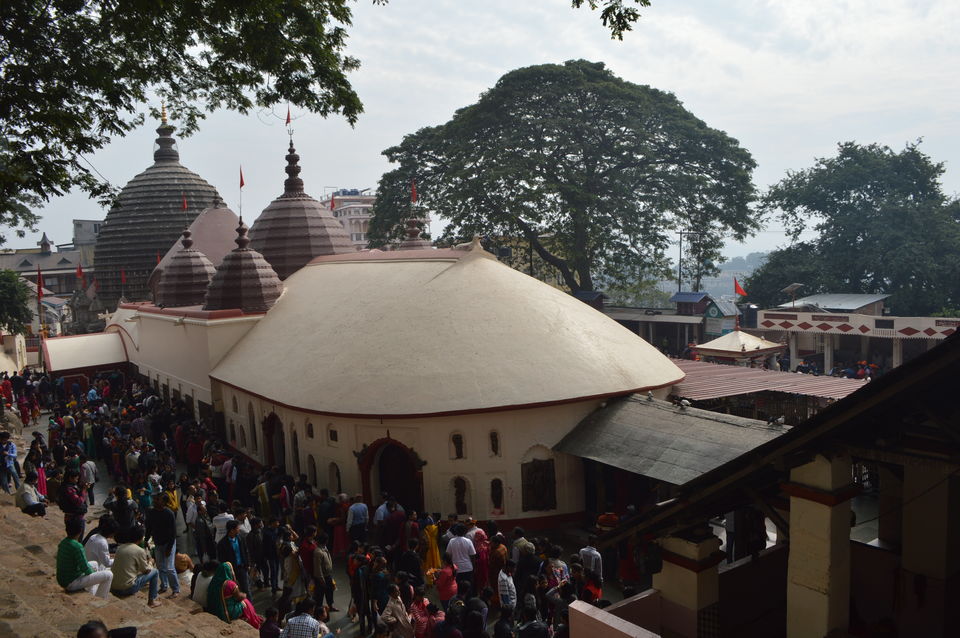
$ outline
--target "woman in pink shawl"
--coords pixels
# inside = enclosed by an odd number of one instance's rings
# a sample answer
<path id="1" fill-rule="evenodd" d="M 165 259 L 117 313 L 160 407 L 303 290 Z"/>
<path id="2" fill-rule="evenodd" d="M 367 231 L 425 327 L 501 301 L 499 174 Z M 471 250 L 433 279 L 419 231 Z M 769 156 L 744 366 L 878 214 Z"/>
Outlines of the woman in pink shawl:
<path id="1" fill-rule="evenodd" d="M 472 536 L 472 540 L 476 551 L 476 567 L 474 571 L 475 577 L 475 591 L 480 592 L 488 585 L 489 557 L 489 541 L 487 535 L 476 523 L 473 519 L 470 519 L 474 528 L 469 531 L 468 536 Z"/>
<path id="2" fill-rule="evenodd" d="M 208 592 L 208 601 L 207 610 L 229 623 L 233 620 L 242 619 L 256 629 L 260 627 L 264 619 L 257 614 L 251 601 L 241 592 L 237 583 L 228 577 L 233 575 L 232 568 L 229 563 L 222 563 L 216 572 L 210 584 L 211 588 Z M 216 594 L 219 586 L 219 595 Z"/>

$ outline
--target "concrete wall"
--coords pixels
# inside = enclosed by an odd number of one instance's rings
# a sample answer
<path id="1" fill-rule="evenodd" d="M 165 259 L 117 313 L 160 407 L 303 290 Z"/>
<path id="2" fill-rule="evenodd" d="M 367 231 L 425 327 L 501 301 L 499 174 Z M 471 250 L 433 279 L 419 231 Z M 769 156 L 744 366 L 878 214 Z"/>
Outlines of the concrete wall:
<path id="1" fill-rule="evenodd" d="M 732 564 L 721 566 L 719 578 L 721 635 L 742 638 L 783 635 L 786 621 L 786 581 L 789 546 L 781 543 L 759 553 L 757 560 L 746 558 Z"/>
<path id="2" fill-rule="evenodd" d="M 453 479 L 459 476 L 467 480 L 469 512 L 480 519 L 510 520 L 549 516 L 574 515 L 584 511 L 582 461 L 577 457 L 552 451 L 552 447 L 581 420 L 598 406 L 598 400 L 538 408 L 453 416 L 382 420 L 323 416 L 277 406 L 268 401 L 214 382 L 222 393 L 224 411 L 229 433 L 231 420 L 236 431 L 235 448 L 254 459 L 266 464 L 268 457 L 263 438 L 262 424 L 272 411 L 282 421 L 287 471 L 310 474 L 311 460 L 316 472 L 318 486 L 336 490 L 330 478 L 336 465 L 342 478 L 342 490 L 348 494 L 361 493 L 362 479 L 355 451 L 388 436 L 414 450 L 427 464 L 422 468 L 425 510 L 445 514 L 454 511 Z M 555 459 L 557 509 L 544 511 L 522 511 L 521 462 L 547 458 Z M 490 484 L 493 479 L 501 479 L 504 489 L 503 511 L 494 511 L 490 495 Z M 456 432 L 464 437 L 464 458 L 455 459 L 450 438 Z M 497 431 L 500 439 L 500 454 L 495 456 L 491 450 L 490 431 Z M 374 469 L 371 484 L 372 493 L 390 489 L 388 485 L 380 485 Z M 298 455 L 294 458 L 293 436 L 296 432 Z M 255 416 L 253 424 L 247 414 L 251 405 Z M 330 430 L 336 430 L 337 441 L 331 441 Z M 307 434 L 312 424 L 313 436 Z"/>
<path id="3" fill-rule="evenodd" d="M 655 638 L 659 635 L 649 631 L 630 622 L 582 601 L 572 603 L 569 610 L 571 638 Z"/>

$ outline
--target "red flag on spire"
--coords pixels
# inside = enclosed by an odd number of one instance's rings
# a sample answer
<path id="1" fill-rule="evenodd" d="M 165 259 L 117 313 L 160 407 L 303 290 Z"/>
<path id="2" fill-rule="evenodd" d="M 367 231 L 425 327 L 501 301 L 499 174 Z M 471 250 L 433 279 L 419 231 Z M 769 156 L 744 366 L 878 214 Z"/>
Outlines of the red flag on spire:
<path id="1" fill-rule="evenodd" d="M 245 183 L 242 170 L 242 165 L 240 168 L 240 176 L 239 185 L 241 189 L 242 189 L 245 184 Z"/>
<path id="2" fill-rule="evenodd" d="M 82 287 L 85 287 L 85 276 L 84 272 L 82 268 L 82 264 L 78 263 L 76 270 L 76 276 Z"/>
<path id="3" fill-rule="evenodd" d="M 161 257 L 159 251 L 157 251 L 156 254 L 156 261 L 157 265 L 159 265 L 161 261 Z"/>
<path id="4" fill-rule="evenodd" d="M 182 210 L 186 211 L 188 208 L 187 200 L 185 196 L 186 195 L 182 193 Z"/>
<path id="5" fill-rule="evenodd" d="M 416 203 L 418 199 L 417 186 L 414 178 L 411 182 L 411 202 Z"/>
<path id="6" fill-rule="evenodd" d="M 120 280 L 122 285 L 127 283 L 127 279 L 126 274 L 124 269 L 122 267 L 120 270 Z"/>
<path id="7" fill-rule="evenodd" d="M 285 123 L 288 127 L 291 123 L 291 113 L 289 103 L 287 112 L 286 121 Z"/>
<path id="8" fill-rule="evenodd" d="M 40 267 L 38 264 L 37 271 L 37 293 L 38 301 L 43 299 L 43 279 Z"/>
<path id="9" fill-rule="evenodd" d="M 331 211 L 335 210 L 335 202 L 336 192 L 334 191 L 335 192 L 331 195 L 330 208 Z"/>
<path id="10" fill-rule="evenodd" d="M 741 287 L 736 278 L 734 278 L 734 284 L 735 294 L 738 295 L 743 296 L 747 296 L 747 292 Z"/>

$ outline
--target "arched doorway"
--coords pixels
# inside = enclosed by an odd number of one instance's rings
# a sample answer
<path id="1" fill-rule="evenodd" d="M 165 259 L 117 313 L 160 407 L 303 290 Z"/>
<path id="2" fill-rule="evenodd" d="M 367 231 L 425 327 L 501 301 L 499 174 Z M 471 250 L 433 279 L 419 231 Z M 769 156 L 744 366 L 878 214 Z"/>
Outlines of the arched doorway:
<path id="1" fill-rule="evenodd" d="M 286 471 L 285 466 L 286 461 L 285 452 L 285 444 L 283 430 L 283 425 L 279 418 L 275 413 L 271 412 L 264 421 L 263 428 L 264 435 L 263 438 L 267 464 L 273 466 L 275 465 Z"/>
<path id="2" fill-rule="evenodd" d="M 293 470 L 292 474 L 296 477 L 299 477 L 300 471 L 299 446 L 297 433 L 294 429 L 291 434 L 292 460 L 292 466 Z"/>
<path id="3" fill-rule="evenodd" d="M 341 470 L 335 462 L 330 462 L 328 469 L 328 488 L 333 492 L 338 494 L 343 492 Z"/>
<path id="4" fill-rule="evenodd" d="M 363 487 L 363 494 L 366 502 L 378 502 L 379 498 L 373 497 L 380 492 L 387 491 L 393 495 L 404 508 L 422 511 L 424 498 L 423 491 L 423 477 L 422 468 L 425 464 L 414 450 L 400 442 L 389 438 L 382 438 L 365 447 L 358 457 Z"/>
<path id="5" fill-rule="evenodd" d="M 317 477 L 317 473 L 316 464 L 313 456 L 308 454 L 307 460 L 308 476 L 308 480 L 311 485 L 318 488 Z"/>

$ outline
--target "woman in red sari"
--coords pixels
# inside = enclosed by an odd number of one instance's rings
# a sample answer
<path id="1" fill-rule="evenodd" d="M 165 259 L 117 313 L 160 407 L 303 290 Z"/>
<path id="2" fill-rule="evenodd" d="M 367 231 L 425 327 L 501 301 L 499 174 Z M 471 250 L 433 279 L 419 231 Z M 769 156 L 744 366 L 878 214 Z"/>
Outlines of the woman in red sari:
<path id="1" fill-rule="evenodd" d="M 489 585 L 489 542 L 487 534 L 475 522 L 471 523 L 476 526 L 468 535 L 472 535 L 472 539 L 476 552 L 476 567 L 474 571 L 475 583 L 475 591 L 480 592 Z"/>
<path id="2" fill-rule="evenodd" d="M 345 556 L 349 547 L 349 540 L 346 529 L 346 521 L 347 515 L 350 505 L 349 498 L 344 492 L 337 496 L 338 502 L 335 509 L 336 512 L 335 523 L 333 523 L 333 534 L 332 555 L 338 557 Z"/>

